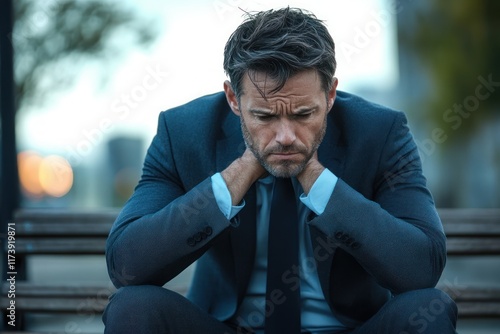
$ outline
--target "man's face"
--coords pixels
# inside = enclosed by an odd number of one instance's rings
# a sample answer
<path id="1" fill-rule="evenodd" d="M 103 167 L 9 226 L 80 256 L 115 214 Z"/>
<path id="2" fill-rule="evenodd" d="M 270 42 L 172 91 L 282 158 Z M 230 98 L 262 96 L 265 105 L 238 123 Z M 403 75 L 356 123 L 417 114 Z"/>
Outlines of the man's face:
<path id="1" fill-rule="evenodd" d="M 278 177 L 288 177 L 297 176 L 304 168 L 318 148 L 324 136 L 326 129 L 326 117 L 335 99 L 337 80 L 329 92 L 325 92 L 322 87 L 320 78 L 315 70 L 308 70 L 299 73 L 290 78 L 281 90 L 272 94 L 268 92 L 275 88 L 275 83 L 264 73 L 257 72 L 251 73 L 254 83 L 250 79 L 247 74 L 243 80 L 242 85 L 243 91 L 239 103 L 226 86 L 226 94 L 234 112 L 240 116 L 243 135 L 246 145 L 254 154 L 265 169 L 271 174 Z M 266 99 L 260 94 L 259 89 L 263 91 Z"/>

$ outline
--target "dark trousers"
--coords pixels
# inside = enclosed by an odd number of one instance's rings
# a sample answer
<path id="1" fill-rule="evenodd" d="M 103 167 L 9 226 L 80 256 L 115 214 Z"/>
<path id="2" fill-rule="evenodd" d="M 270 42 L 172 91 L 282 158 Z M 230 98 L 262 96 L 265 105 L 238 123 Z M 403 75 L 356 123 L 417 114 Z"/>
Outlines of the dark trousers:
<path id="1" fill-rule="evenodd" d="M 182 296 L 165 288 L 154 286 L 128 286 L 120 289 L 112 296 L 103 316 L 106 334 L 144 333 L 149 334 L 161 333 L 182 334 L 235 334 L 252 333 L 239 328 L 233 328 L 217 320 Z M 457 316 L 457 309 L 455 303 L 442 291 L 435 289 L 421 289 L 397 295 L 384 305 L 381 310 L 365 323 L 359 327 L 345 332 L 351 334 L 411 334 L 416 333 L 449 334 L 456 333 L 455 328 Z"/>

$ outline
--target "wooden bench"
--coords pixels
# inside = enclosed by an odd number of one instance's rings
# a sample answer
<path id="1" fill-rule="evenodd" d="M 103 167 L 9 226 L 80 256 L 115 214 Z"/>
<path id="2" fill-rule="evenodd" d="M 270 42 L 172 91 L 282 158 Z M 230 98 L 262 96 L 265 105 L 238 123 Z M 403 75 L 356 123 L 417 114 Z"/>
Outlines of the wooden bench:
<path id="1" fill-rule="evenodd" d="M 92 211 L 26 210 L 17 211 L 14 219 L 16 234 L 16 266 L 22 267 L 28 256 L 41 254 L 64 255 L 81 255 L 104 254 L 106 237 L 118 213 L 116 209 Z M 86 313 L 102 313 L 107 303 L 108 296 L 115 290 L 110 284 L 99 286 L 83 286 L 77 282 L 61 286 L 51 286 L 36 284 L 36 277 L 23 281 L 18 278 L 24 276 L 21 271 L 16 282 L 16 312 L 67 313 L 81 314 Z M 500 255 L 500 209 L 439 209 L 447 238 L 448 256 L 472 256 L 481 255 L 496 256 Z M 439 286 L 457 301 L 460 318 L 500 318 L 500 288 L 484 288 L 467 286 L 466 288 L 445 286 Z M 4 312 L 8 304 L 7 294 L 8 284 L 4 283 L 2 287 L 2 297 L 0 306 Z M 185 293 L 185 289 L 178 292 Z"/>
<path id="2" fill-rule="evenodd" d="M 25 312 L 49 312 L 81 314 L 94 313 L 102 313 L 107 303 L 109 295 L 115 290 L 111 284 L 98 286 L 94 285 L 83 285 L 79 282 L 68 283 L 63 286 L 55 286 L 36 283 L 36 277 L 26 277 L 26 261 L 28 256 L 35 255 L 103 255 L 107 236 L 114 220 L 115 220 L 119 210 L 82 211 L 56 210 L 30 210 L 17 211 L 13 220 L 15 231 L 15 266 L 16 270 L 15 295 L 16 314 L 21 314 Z M 2 286 L 2 297 L 6 296 L 10 286 L 4 282 Z M 2 298 L 0 305 L 4 311 L 9 301 L 7 298 Z"/>
<path id="3" fill-rule="evenodd" d="M 443 223 L 444 229 L 447 236 L 447 251 L 448 257 L 461 256 L 500 256 L 500 209 L 439 209 L 439 214 Z M 459 318 L 500 318 L 500 287 L 476 287 L 472 286 L 462 287 L 438 286 L 443 290 L 447 292 L 456 302 L 459 310 Z M 496 281 L 500 284 L 500 277 L 496 277 Z"/>

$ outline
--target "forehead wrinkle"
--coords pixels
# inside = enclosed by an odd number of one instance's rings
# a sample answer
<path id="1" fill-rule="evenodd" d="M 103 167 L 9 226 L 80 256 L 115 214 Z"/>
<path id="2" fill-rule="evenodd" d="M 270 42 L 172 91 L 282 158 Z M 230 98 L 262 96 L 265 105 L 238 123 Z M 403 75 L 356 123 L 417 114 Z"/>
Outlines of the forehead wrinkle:
<path id="1" fill-rule="evenodd" d="M 244 98 L 238 102 L 243 102 L 242 107 L 247 110 L 260 110 L 275 113 L 277 109 L 282 110 L 288 108 L 292 113 L 297 114 L 306 110 L 317 109 L 320 104 L 318 93 L 315 88 L 318 84 L 318 77 L 316 72 L 313 77 L 306 72 L 290 78 L 284 88 L 276 92 L 267 92 L 268 88 L 273 82 L 266 73 L 246 73 L 248 74 L 244 77 L 242 88 Z M 322 93 L 322 99 L 326 99 L 326 94 L 319 86 L 317 87 Z M 262 90 L 266 91 L 268 94 L 262 95 Z"/>
<path id="2" fill-rule="evenodd" d="M 270 100 L 265 101 L 265 102 L 259 99 L 259 101 L 254 101 L 253 105 L 249 109 L 250 112 L 255 113 L 260 113 L 273 114 L 281 112 L 285 109 L 290 110 L 291 113 L 295 114 L 299 114 L 311 111 L 316 109 L 320 106 L 316 102 L 312 101 L 303 101 L 300 99 L 294 100 L 296 99 L 278 98 L 274 97 L 271 102 Z"/>
<path id="3" fill-rule="evenodd" d="M 292 110 L 292 104 L 291 100 L 288 99 L 278 98 L 275 102 L 273 106 L 277 113 L 285 113 Z"/>

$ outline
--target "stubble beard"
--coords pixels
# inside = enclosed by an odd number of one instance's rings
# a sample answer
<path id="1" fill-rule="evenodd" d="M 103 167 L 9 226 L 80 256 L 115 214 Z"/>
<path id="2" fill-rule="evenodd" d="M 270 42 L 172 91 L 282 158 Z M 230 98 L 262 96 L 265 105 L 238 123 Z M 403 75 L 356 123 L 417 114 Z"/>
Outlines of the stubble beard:
<path id="1" fill-rule="evenodd" d="M 292 145 L 288 146 L 279 145 L 266 152 L 259 151 L 247 128 L 243 117 L 241 115 L 240 120 L 242 133 L 246 147 L 249 148 L 261 165 L 265 168 L 267 172 L 276 177 L 283 178 L 288 178 L 295 177 L 300 174 L 319 147 L 324 137 L 326 132 L 327 118 L 325 117 L 322 128 L 315 136 L 312 147 L 309 151 L 305 148 L 299 148 Z M 273 153 L 285 153 L 287 152 L 298 152 L 304 155 L 304 159 L 299 162 L 284 161 L 278 164 L 272 164 L 267 161 L 266 157 Z"/>

